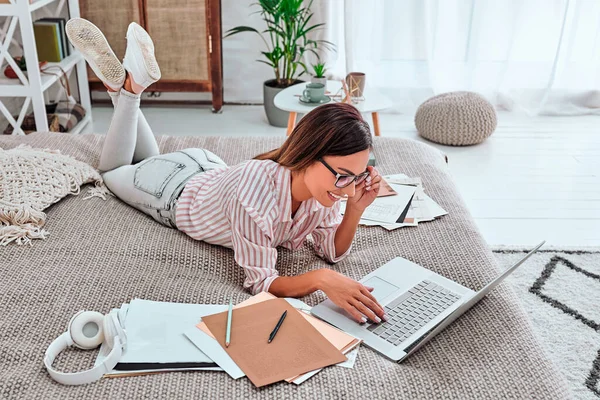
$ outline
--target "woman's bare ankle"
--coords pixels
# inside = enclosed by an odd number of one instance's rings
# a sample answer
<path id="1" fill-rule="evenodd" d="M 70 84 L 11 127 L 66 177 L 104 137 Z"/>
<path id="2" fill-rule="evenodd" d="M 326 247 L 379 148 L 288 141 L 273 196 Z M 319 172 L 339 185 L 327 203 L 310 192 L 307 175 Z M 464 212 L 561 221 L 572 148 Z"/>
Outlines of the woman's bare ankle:
<path id="1" fill-rule="evenodd" d="M 133 94 L 138 94 L 142 93 L 145 88 L 142 86 L 136 84 L 133 80 L 130 73 L 127 73 L 127 76 L 125 80 L 123 88 L 128 92 L 132 93 Z"/>
<path id="2" fill-rule="evenodd" d="M 127 91 L 127 92 L 134 93 L 131 84 L 131 80 L 129 74 L 127 74 L 123 87 L 123 89 Z"/>

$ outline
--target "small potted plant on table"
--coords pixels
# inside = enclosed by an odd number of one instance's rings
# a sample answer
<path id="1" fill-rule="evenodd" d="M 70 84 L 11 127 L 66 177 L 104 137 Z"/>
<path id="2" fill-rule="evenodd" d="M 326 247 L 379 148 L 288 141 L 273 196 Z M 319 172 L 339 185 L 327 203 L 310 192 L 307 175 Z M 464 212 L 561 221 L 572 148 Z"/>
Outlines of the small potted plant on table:
<path id="1" fill-rule="evenodd" d="M 311 78 L 311 82 L 314 83 L 320 83 L 324 85 L 326 89 L 327 87 L 327 79 L 325 76 L 325 72 L 327 71 L 325 67 L 325 64 L 319 61 L 315 64 L 312 64 L 312 66 L 314 73 Z"/>
<path id="2" fill-rule="evenodd" d="M 264 82 L 263 86 L 264 104 L 265 111 L 270 124 L 275 126 L 286 127 L 289 113 L 275 107 L 274 102 L 275 95 L 285 88 L 301 82 L 298 78 L 304 74 L 309 72 L 303 60 L 304 55 L 309 51 L 319 58 L 317 51 L 318 46 L 335 48 L 333 43 L 323 40 L 314 40 L 307 37 L 308 33 L 323 27 L 324 23 L 310 25 L 309 22 L 313 15 L 310 10 L 312 0 L 305 5 L 303 0 L 258 0 L 256 4 L 260 7 L 259 12 L 267 26 L 262 32 L 249 26 L 238 26 L 227 31 L 225 38 L 243 32 L 253 32 L 259 35 L 265 43 L 266 51 L 260 51 L 267 60 L 256 60 L 273 68 L 274 78 Z M 265 40 L 265 35 L 269 40 Z"/>

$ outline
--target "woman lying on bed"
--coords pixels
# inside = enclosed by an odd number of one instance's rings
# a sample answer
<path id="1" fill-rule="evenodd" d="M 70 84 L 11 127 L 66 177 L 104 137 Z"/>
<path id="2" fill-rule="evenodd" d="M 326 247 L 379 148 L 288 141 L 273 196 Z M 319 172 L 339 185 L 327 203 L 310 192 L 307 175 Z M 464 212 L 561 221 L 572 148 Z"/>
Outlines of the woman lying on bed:
<path id="1" fill-rule="evenodd" d="M 316 253 L 333 264 L 347 256 L 363 211 L 377 196 L 381 178 L 373 167 L 366 167 L 372 142 L 369 126 L 353 106 L 339 103 L 320 106 L 302 119 L 282 146 L 239 165 L 228 167 L 218 156 L 205 149 L 189 149 L 161 155 L 153 134 L 139 107 L 141 92 L 160 78 L 160 71 L 154 55 L 154 46 L 147 32 L 133 22 L 127 32 L 127 50 L 122 64 L 117 59 L 101 31 L 86 19 L 72 19 L 67 24 L 67 33 L 71 42 L 83 55 L 107 88 L 115 108 L 111 124 L 104 143 L 99 166 L 107 186 L 119 199 L 152 217 L 160 223 L 178 229 L 195 239 L 234 249 L 236 262 L 245 270 L 244 287 L 254 293 L 268 291 L 277 296 L 301 297 L 320 289 L 336 304 L 344 309 L 359 322 L 366 322 L 365 317 L 377 322 L 386 318 L 383 309 L 371 294 L 371 289 L 333 270 L 324 268 L 289 277 L 279 276 L 276 269 L 277 245 L 296 250 L 300 247 L 309 233 L 313 235 Z M 339 200 L 348 197 L 346 211 L 342 219 Z"/>

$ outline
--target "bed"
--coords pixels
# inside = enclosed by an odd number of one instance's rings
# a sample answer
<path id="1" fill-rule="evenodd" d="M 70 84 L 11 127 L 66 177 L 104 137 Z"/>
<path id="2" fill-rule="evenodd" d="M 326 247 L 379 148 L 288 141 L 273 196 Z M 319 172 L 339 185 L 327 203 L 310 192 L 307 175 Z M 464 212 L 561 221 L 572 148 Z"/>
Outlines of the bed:
<path id="1" fill-rule="evenodd" d="M 0 249 L 0 397 L 17 399 L 32 398 L 233 398 L 407 398 L 526 398 L 561 399 L 570 397 L 564 379 L 542 350 L 512 289 L 505 283 L 402 364 L 393 363 L 363 345 L 353 369 L 329 367 L 299 386 L 282 382 L 258 390 L 245 378 L 234 380 L 222 372 L 182 372 L 110 379 L 79 387 L 63 386 L 52 381 L 43 367 L 43 354 L 48 345 L 65 330 L 70 317 L 82 309 L 106 312 L 137 297 L 150 300 L 191 303 L 226 304 L 231 296 L 239 303 L 251 295 L 242 289 L 243 270 L 235 264 L 232 251 L 193 240 L 178 231 L 162 226 L 115 198 L 86 200 L 80 195 L 67 197 L 47 210 L 49 237 L 27 246 L 9 245 Z M 396 256 L 401 256 L 476 290 L 498 274 L 499 267 L 476 226 L 454 184 L 444 155 L 432 147 L 416 141 L 375 137 L 376 166 L 382 174 L 401 173 L 422 178 L 426 192 L 450 214 L 437 220 L 390 232 L 378 227 L 359 227 L 350 256 L 333 267 L 315 256 L 310 238 L 299 251 L 279 250 L 278 268 L 281 275 L 299 274 L 315 268 L 330 267 L 357 280 Z M 208 148 L 232 165 L 280 145 L 285 138 L 170 137 L 161 135 L 158 139 L 162 153 L 192 147 Z M 8 149 L 23 144 L 38 148 L 57 149 L 93 166 L 97 165 L 104 136 L 36 133 L 24 137 L 0 136 L 0 148 Z M 91 367 L 97 352 L 71 349 L 60 355 L 54 365 L 62 371 L 76 371 Z M 313 306 L 324 298 L 320 291 L 302 300 Z"/>

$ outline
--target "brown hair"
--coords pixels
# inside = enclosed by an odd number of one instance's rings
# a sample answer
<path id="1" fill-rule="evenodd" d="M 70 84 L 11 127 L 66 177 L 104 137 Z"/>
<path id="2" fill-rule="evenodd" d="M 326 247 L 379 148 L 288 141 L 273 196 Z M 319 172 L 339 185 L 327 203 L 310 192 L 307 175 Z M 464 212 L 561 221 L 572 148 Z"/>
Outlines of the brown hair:
<path id="1" fill-rule="evenodd" d="M 354 106 L 344 103 L 331 103 L 319 107 L 307 114 L 303 117 L 282 146 L 277 149 L 258 155 L 254 159 L 263 160 L 272 160 L 294 171 L 302 171 L 323 156 L 345 156 L 372 148 L 372 137 L 368 123 L 364 121 L 360 113 Z"/>

